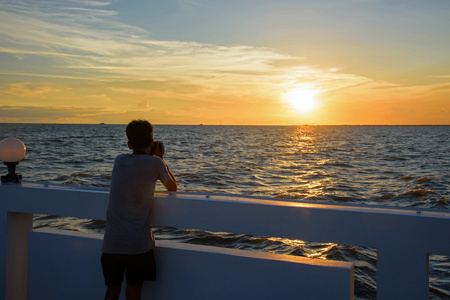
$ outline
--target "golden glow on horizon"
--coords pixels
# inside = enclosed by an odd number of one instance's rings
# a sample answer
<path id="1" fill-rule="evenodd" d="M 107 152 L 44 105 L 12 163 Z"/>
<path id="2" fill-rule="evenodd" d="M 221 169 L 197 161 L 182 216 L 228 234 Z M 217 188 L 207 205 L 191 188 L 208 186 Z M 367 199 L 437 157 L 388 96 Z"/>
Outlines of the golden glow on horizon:
<path id="1" fill-rule="evenodd" d="M 284 94 L 283 98 L 287 103 L 291 104 L 296 111 L 304 113 L 308 113 L 313 111 L 317 107 L 317 103 L 316 96 L 319 92 L 316 90 L 312 90 L 299 88 L 291 90 Z"/>

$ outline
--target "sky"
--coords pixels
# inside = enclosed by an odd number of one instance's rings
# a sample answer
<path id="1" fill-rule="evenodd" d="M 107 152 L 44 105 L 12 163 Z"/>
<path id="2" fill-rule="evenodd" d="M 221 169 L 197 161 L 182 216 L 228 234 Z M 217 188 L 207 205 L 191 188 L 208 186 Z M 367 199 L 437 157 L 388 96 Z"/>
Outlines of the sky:
<path id="1" fill-rule="evenodd" d="M 0 0 L 0 123 L 102 123 L 125 124 L 134 119 L 146 119 L 155 124 L 267 125 L 450 125 L 450 0 L 164 0 L 114 0 L 110 1 L 72 0 L 42 1 Z"/>

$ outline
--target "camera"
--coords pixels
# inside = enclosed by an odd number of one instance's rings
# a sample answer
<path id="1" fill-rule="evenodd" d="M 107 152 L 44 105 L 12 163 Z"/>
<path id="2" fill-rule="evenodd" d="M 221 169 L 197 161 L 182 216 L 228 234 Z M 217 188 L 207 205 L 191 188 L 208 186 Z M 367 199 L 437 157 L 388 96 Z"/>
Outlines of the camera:
<path id="1" fill-rule="evenodd" d="M 158 141 L 154 141 L 153 148 L 152 146 L 151 152 L 150 154 L 161 158 L 162 159 L 164 155 L 165 149 L 163 142 Z"/>

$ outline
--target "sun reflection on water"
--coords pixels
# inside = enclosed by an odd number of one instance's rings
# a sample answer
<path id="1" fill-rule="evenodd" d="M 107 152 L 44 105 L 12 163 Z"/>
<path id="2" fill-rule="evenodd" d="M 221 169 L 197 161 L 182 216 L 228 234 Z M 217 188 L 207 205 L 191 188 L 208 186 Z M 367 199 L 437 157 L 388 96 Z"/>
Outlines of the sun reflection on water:
<path id="1" fill-rule="evenodd" d="M 275 244 L 284 244 L 282 253 L 294 255 L 299 255 L 310 258 L 321 259 L 330 259 L 330 255 L 333 255 L 339 244 L 331 243 L 307 242 L 300 240 L 289 239 L 277 238 L 272 237 L 267 239 Z M 280 253 L 280 248 L 275 251 L 270 251 L 273 252 Z"/>

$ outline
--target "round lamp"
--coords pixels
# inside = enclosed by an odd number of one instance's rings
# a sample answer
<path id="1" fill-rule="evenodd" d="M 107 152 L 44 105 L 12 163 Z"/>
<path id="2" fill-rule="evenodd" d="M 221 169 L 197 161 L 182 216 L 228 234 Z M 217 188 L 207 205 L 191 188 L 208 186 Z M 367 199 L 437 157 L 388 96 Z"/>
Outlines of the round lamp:
<path id="1" fill-rule="evenodd" d="M 22 141 L 18 139 L 14 138 L 6 138 L 0 142 L 0 158 L 8 168 L 8 174 L 5 176 L 1 176 L 1 183 L 8 182 L 19 182 L 20 179 L 22 179 L 22 175 L 15 174 L 16 167 L 23 158 L 26 152 L 26 148 Z"/>

